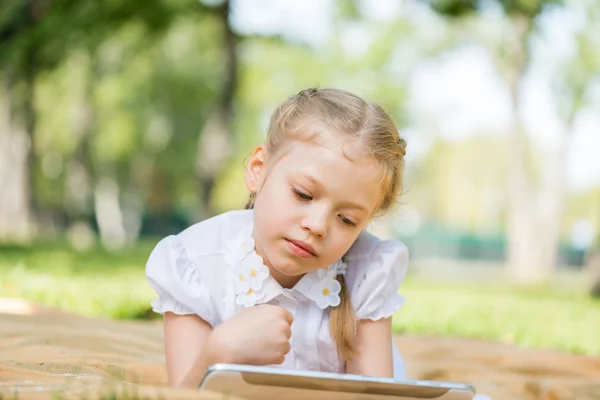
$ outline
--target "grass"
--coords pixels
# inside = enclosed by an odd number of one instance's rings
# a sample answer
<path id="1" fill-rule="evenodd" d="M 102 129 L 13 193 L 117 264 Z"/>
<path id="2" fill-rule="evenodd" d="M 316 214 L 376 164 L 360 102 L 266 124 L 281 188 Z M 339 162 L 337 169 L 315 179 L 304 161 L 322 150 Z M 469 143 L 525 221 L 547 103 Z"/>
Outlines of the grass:
<path id="1" fill-rule="evenodd" d="M 408 280 L 400 291 L 409 300 L 394 319 L 394 329 L 398 332 L 492 340 L 515 344 L 527 348 L 547 348 L 592 355 L 600 356 L 600 300 L 591 298 L 585 291 L 561 291 L 547 287 L 541 288 L 517 288 L 488 284 L 478 285 L 474 284 L 464 285 Z"/>
<path id="2" fill-rule="evenodd" d="M 125 319 L 142 318 L 148 316 L 149 303 L 155 296 L 151 288 L 146 282 L 144 276 L 144 265 L 155 242 L 143 242 L 131 248 L 114 254 L 98 248 L 85 252 L 76 252 L 61 244 L 40 245 L 34 248 L 12 247 L 0 247 L 0 297 L 18 297 L 86 316 Z"/>
<path id="3" fill-rule="evenodd" d="M 409 277 L 402 285 L 401 292 L 409 301 L 394 318 L 394 330 L 402 333 L 484 339 L 513 343 L 526 348 L 552 348 L 572 352 L 600 356 L 600 301 L 592 299 L 582 290 L 546 287 L 528 288 L 517 288 L 497 283 L 448 283 Z M 149 303 L 156 296 L 144 279 L 144 264 L 155 242 L 143 242 L 130 249 L 117 253 L 111 253 L 98 249 L 83 253 L 74 252 L 63 245 L 41 245 L 34 248 L 0 247 L 0 297 L 18 297 L 86 316 L 122 319 L 148 318 L 153 315 L 149 310 Z"/>

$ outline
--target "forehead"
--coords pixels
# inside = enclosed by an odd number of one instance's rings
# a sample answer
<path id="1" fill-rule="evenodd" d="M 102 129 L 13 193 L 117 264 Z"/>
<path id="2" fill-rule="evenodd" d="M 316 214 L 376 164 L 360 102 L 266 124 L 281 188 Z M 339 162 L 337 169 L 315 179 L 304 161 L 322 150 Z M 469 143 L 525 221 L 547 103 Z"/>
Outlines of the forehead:
<path id="1" fill-rule="evenodd" d="M 324 134 L 308 142 L 300 141 L 293 141 L 288 144 L 285 154 L 280 161 L 281 167 L 295 176 L 310 176 L 324 186 L 331 195 L 335 196 L 341 201 L 352 201 L 356 200 L 368 206 L 374 212 L 382 197 L 381 172 L 380 164 L 369 154 L 364 152 L 357 140 L 334 134 Z"/>

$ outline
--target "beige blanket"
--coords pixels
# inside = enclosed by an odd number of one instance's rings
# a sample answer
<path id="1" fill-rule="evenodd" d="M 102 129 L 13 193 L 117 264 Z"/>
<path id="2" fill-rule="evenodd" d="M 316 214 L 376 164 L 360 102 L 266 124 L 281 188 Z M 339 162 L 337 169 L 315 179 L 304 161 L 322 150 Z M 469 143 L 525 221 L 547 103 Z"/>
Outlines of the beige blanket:
<path id="1" fill-rule="evenodd" d="M 122 393 L 124 398 L 221 399 L 219 394 L 196 391 L 167 389 L 162 342 L 162 328 L 160 322 L 130 322 L 83 318 L 13 300 L 0 300 L 0 396 L 5 399 L 41 399 L 66 398 L 99 398 L 115 391 Z M 401 336 L 396 339 L 407 363 L 409 378 L 441 380 L 473 384 L 481 392 L 497 400 L 525 399 L 548 400 L 585 400 L 600 399 L 600 358 L 572 355 L 553 351 L 525 350 L 502 344 L 457 339 Z"/>

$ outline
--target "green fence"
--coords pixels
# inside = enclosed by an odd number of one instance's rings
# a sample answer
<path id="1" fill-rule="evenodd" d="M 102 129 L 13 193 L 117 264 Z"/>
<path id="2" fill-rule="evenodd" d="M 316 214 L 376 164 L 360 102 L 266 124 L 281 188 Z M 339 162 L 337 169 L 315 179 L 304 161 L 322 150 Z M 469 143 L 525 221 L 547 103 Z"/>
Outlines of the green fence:
<path id="1" fill-rule="evenodd" d="M 446 227 L 440 224 L 426 223 L 416 232 L 410 235 L 401 234 L 399 229 L 394 231 L 395 236 L 406 244 L 411 253 L 411 258 L 435 257 L 477 261 L 496 261 L 501 262 L 505 260 L 506 238 L 502 232 L 489 235 L 479 235 Z M 574 268 L 581 268 L 584 262 L 585 250 L 575 248 L 562 244 L 559 251 L 559 264 Z"/>

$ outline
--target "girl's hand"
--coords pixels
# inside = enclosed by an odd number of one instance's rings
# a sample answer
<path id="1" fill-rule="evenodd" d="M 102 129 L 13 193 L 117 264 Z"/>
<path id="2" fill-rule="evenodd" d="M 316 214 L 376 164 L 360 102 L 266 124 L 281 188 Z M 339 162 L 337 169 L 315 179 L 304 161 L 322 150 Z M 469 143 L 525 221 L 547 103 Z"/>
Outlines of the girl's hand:
<path id="1" fill-rule="evenodd" d="M 212 353 L 212 358 L 226 363 L 254 365 L 282 364 L 285 356 L 290 350 L 291 325 L 293 320 L 292 314 L 284 308 L 277 306 L 264 304 L 245 309 L 219 325 L 211 332 L 207 349 Z"/>

